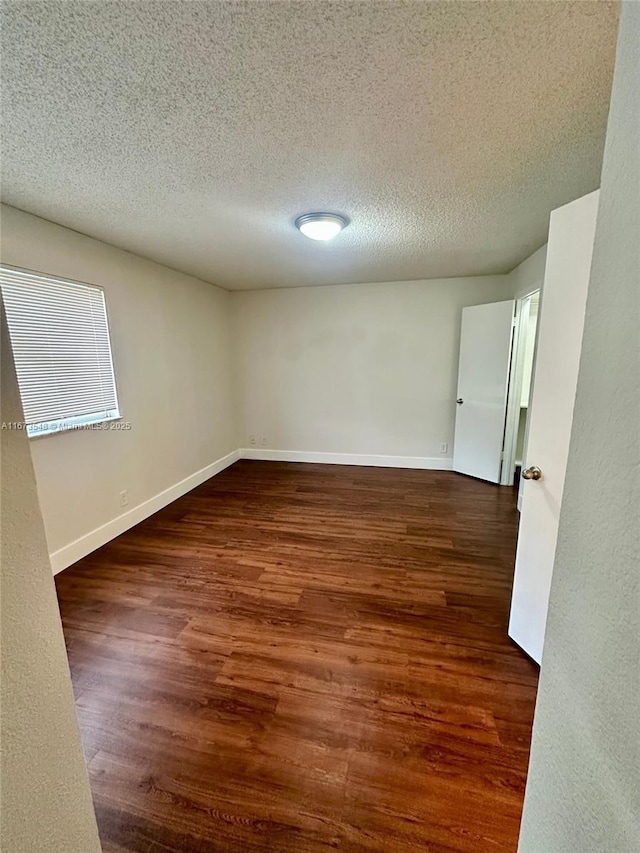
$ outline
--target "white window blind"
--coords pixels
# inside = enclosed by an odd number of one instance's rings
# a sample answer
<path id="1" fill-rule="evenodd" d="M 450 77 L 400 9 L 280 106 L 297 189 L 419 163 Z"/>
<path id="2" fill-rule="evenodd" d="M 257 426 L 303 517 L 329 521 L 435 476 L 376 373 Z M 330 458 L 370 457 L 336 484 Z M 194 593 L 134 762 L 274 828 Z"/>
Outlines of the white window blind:
<path id="1" fill-rule="evenodd" d="M 0 279 L 26 424 L 29 436 L 41 435 L 120 417 L 112 360 L 104 291 L 97 286 L 71 281 L 10 267 L 0 266 Z"/>

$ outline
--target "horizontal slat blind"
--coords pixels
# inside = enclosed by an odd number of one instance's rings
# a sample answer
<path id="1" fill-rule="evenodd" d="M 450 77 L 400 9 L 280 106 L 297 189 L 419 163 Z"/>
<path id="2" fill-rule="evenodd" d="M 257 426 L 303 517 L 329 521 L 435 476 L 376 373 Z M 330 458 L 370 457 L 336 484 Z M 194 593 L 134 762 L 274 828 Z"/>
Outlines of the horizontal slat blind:
<path id="1" fill-rule="evenodd" d="M 47 425 L 57 423 L 56 429 L 65 428 L 63 422 L 90 422 L 119 416 L 104 294 L 102 289 L 92 285 L 60 279 L 14 268 L 1 266 L 0 278 L 26 423 L 31 426 L 44 425 L 44 432 L 49 431 Z M 34 428 L 30 434 L 40 431 Z"/>

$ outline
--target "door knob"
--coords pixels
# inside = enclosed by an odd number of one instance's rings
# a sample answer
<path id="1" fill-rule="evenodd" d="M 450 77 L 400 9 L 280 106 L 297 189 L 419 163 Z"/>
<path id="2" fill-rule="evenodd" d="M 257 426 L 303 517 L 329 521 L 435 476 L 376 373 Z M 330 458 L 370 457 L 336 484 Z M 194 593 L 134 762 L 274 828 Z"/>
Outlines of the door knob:
<path id="1" fill-rule="evenodd" d="M 542 472 L 540 468 L 536 466 L 532 466 L 522 471 L 522 478 L 529 480 L 539 480 L 542 476 Z"/>
<path id="2" fill-rule="evenodd" d="M 458 398 L 456 401 L 457 404 L 459 405 L 463 404 L 464 400 L 462 398 Z"/>

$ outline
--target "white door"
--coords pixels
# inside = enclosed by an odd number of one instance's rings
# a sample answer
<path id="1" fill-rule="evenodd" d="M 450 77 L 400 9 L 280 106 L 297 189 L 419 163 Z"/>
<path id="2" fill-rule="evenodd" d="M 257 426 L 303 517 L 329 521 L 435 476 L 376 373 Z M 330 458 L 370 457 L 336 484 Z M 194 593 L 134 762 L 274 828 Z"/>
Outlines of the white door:
<path id="1" fill-rule="evenodd" d="M 529 407 L 528 435 L 523 468 L 535 466 L 540 469 L 541 479 L 526 479 L 523 484 L 520 524 L 509 629 L 509 634 L 536 662 L 541 663 L 550 589 L 574 406 L 597 210 L 598 190 L 551 213 L 547 258 L 539 312 L 539 323 L 535 369 Z"/>
<path id="2" fill-rule="evenodd" d="M 493 482 L 499 483 L 504 435 L 515 300 L 462 308 L 462 319 L 453 461 L 453 469 L 458 472 Z"/>

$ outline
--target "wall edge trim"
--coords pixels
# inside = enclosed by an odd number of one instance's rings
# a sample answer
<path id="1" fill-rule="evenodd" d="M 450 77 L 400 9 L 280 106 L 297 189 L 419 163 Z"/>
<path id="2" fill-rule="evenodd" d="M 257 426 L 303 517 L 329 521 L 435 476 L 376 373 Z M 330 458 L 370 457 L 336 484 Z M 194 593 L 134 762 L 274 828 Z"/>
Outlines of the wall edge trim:
<path id="1" fill-rule="evenodd" d="M 288 462 L 308 462 L 312 463 L 448 471 L 452 470 L 452 457 L 423 457 L 338 453 L 315 451 L 280 450 L 257 448 L 240 448 L 229 453 L 113 519 L 50 554 L 52 570 L 54 575 L 91 553 L 225 469 L 240 459 Z"/>
<path id="2" fill-rule="evenodd" d="M 424 457 L 339 453 L 315 451 L 282 450 L 261 448 L 239 448 L 239 459 L 245 459 L 267 461 L 296 462 L 308 462 L 324 464 L 354 465 L 368 467 L 384 467 L 452 471 L 452 458 L 444 456 L 440 457 Z"/>
<path id="3" fill-rule="evenodd" d="M 204 482 L 222 471 L 241 458 L 238 450 L 236 449 L 120 515 L 50 554 L 50 558 L 53 574 L 56 574 L 107 543 Z"/>

